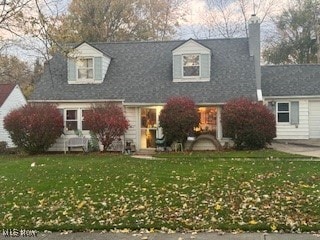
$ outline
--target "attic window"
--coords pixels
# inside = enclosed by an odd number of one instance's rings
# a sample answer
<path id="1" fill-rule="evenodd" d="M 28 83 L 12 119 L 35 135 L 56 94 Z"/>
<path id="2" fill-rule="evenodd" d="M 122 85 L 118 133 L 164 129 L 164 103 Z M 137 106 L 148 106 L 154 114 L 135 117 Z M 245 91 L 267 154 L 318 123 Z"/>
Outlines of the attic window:
<path id="1" fill-rule="evenodd" d="M 183 77 L 195 77 L 200 76 L 200 56 L 198 55 L 194 55 L 194 54 L 192 55 L 184 55 L 183 58 Z"/>
<path id="2" fill-rule="evenodd" d="M 93 79 L 93 58 L 80 58 L 82 59 L 78 59 L 77 63 L 78 73 L 78 79 L 82 79 L 84 80 L 89 79 Z"/>

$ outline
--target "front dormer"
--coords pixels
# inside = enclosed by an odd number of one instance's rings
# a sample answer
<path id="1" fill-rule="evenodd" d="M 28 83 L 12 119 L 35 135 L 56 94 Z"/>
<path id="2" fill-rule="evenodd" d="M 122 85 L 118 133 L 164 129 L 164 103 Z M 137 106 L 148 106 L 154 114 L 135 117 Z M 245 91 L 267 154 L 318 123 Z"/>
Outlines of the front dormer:
<path id="1" fill-rule="evenodd" d="M 190 40 L 189 40 L 172 51 L 173 59 L 173 82 L 205 82 L 210 81 L 211 57 L 211 50 L 191 38 Z"/>
<path id="2" fill-rule="evenodd" d="M 85 42 L 74 48 L 72 52 L 68 54 L 68 84 L 98 84 L 102 83 L 105 76 L 107 72 L 109 65 L 112 59 L 99 50 L 89 44 Z"/>

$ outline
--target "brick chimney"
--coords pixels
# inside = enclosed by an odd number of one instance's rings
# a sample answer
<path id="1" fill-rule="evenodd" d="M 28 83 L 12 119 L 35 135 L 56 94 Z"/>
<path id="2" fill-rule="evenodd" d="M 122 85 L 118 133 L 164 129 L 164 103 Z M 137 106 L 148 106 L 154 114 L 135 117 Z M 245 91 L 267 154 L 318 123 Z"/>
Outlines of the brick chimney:
<path id="1" fill-rule="evenodd" d="M 253 57 L 255 68 L 256 82 L 257 90 L 258 100 L 262 100 L 263 99 L 259 99 L 261 94 L 261 74 L 260 55 L 261 57 L 260 48 L 260 20 L 256 15 L 252 15 L 250 19 L 248 24 L 249 30 L 249 53 L 251 57 Z"/>

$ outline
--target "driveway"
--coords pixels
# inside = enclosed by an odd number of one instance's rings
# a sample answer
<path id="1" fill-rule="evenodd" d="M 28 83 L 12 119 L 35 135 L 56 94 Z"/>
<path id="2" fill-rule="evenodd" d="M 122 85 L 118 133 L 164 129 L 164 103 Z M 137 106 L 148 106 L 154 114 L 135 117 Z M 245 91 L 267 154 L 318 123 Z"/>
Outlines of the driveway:
<path id="1" fill-rule="evenodd" d="M 276 150 L 294 154 L 296 154 L 313 157 L 320 158 L 320 139 L 310 139 L 306 140 L 276 140 L 272 143 L 271 147 Z"/>

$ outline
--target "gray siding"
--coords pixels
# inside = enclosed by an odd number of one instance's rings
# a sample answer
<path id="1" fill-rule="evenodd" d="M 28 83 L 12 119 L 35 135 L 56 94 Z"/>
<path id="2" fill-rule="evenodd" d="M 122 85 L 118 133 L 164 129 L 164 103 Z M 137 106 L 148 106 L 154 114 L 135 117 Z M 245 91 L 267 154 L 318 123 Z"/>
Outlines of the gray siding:
<path id="1" fill-rule="evenodd" d="M 75 60 L 73 59 L 68 59 L 67 64 L 68 69 L 67 74 L 68 72 L 68 81 L 76 81 L 77 77 L 76 66 Z"/>
<path id="2" fill-rule="evenodd" d="M 200 66 L 201 71 L 201 78 L 210 78 L 210 54 L 201 54 L 201 59 L 200 61 L 201 67 Z"/>
<path id="3" fill-rule="evenodd" d="M 182 78 L 182 56 L 180 55 L 176 55 L 174 56 L 173 57 L 173 79 L 178 79 Z"/>

